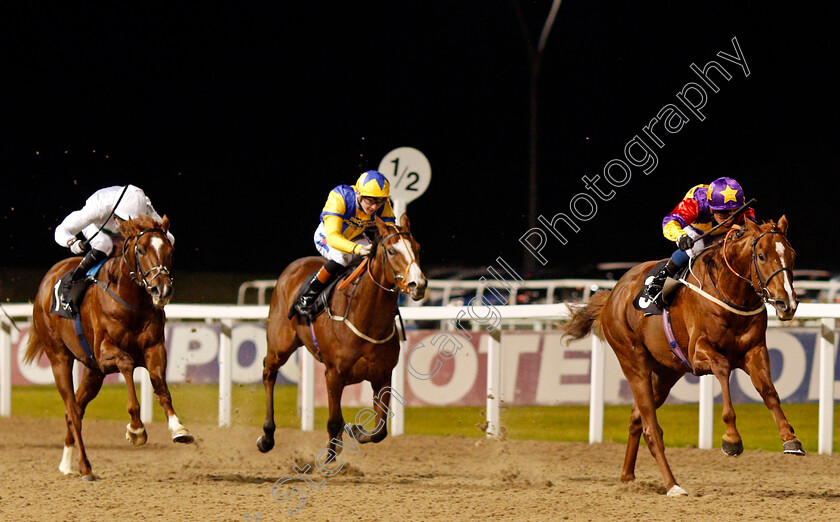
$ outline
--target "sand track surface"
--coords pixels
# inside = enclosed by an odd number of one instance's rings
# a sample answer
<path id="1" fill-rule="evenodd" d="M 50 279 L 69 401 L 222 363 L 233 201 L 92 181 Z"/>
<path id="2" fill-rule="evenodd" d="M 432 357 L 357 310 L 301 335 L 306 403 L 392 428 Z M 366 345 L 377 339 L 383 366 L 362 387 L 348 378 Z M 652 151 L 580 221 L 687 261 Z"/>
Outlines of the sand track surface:
<path id="1" fill-rule="evenodd" d="M 840 456 L 788 456 L 778 453 L 748 451 L 734 459 L 719 451 L 669 447 L 667 454 L 678 482 L 690 496 L 668 499 L 659 471 L 645 446 L 640 449 L 635 483 L 623 484 L 619 479 L 625 446 L 615 443 L 596 444 L 482 440 L 448 437 L 411 436 L 389 437 L 380 444 L 361 445 L 355 454 L 345 450 L 340 456 L 344 465 L 336 475 L 325 478 L 313 470 L 314 457 L 327 443 L 326 431 L 278 430 L 274 451 L 259 454 L 254 443 L 261 432 L 260 426 L 223 428 L 204 425 L 189 426 L 198 443 L 188 446 L 172 443 L 165 425 L 159 423 L 148 425 L 149 441 L 144 447 L 131 447 L 124 437 L 125 422 L 86 421 L 83 434 L 97 481 L 81 481 L 77 475 L 63 476 L 58 470 L 65 433 L 62 420 L 0 419 L 0 465 L 5 477 L 0 483 L 0 520 L 77 521 L 124 520 L 262 520 L 509 520 L 675 520 L 698 519 L 823 520 L 840 518 Z M 318 490 L 297 478 L 272 490 L 277 480 L 307 466 Z M 275 500 L 296 488 L 307 491 L 307 503 L 293 516 L 287 513 L 302 497 L 294 492 L 284 501 Z"/>

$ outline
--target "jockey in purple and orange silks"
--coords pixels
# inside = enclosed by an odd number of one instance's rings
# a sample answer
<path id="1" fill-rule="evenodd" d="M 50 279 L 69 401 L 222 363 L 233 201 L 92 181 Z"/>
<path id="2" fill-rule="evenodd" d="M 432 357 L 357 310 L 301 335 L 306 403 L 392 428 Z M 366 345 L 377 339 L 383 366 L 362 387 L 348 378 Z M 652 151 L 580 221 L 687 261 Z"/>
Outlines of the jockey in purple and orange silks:
<path id="1" fill-rule="evenodd" d="M 719 228 L 709 236 L 697 240 L 697 238 L 728 218 L 738 209 L 744 205 L 745 201 L 743 189 L 737 181 L 728 177 L 722 177 L 715 180 L 709 185 L 698 185 L 690 189 L 682 201 L 662 220 L 663 234 L 667 239 L 677 242 L 678 247 L 667 263 L 653 279 L 648 288 L 648 295 L 654 299 L 660 294 L 666 278 L 674 276 L 677 271 L 706 247 L 717 240 L 730 229 L 732 222 Z M 755 222 L 755 214 L 753 208 L 748 208 L 733 223 L 743 222 L 745 217 Z"/>
<path id="2" fill-rule="evenodd" d="M 387 223 L 395 224 L 395 217 L 390 201 L 390 185 L 386 178 L 378 171 L 370 170 L 361 175 L 354 186 L 342 185 L 336 186 L 330 193 L 320 215 L 321 221 L 314 234 L 315 245 L 319 253 L 328 259 L 327 263 L 310 279 L 292 308 L 304 319 L 310 318 L 311 308 L 318 296 L 328 284 L 332 277 L 360 256 L 365 256 L 371 253 L 371 241 L 364 232 L 368 229 L 375 228 L 375 218 L 378 217 Z"/>

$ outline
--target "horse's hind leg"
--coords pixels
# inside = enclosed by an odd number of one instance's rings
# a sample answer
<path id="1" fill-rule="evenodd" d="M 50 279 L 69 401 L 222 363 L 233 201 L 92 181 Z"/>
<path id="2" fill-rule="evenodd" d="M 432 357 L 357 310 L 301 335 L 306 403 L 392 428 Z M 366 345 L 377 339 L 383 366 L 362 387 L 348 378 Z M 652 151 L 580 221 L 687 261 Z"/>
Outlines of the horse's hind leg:
<path id="1" fill-rule="evenodd" d="M 802 445 L 794 433 L 793 429 L 782 410 L 779 397 L 771 378 L 769 357 L 766 344 L 760 344 L 746 353 L 743 368 L 751 378 L 753 384 L 773 416 L 779 430 L 780 437 L 783 442 L 783 452 L 787 454 L 800 455 L 805 455 Z"/>
<path id="2" fill-rule="evenodd" d="M 631 482 L 635 480 L 635 467 L 642 431 L 642 421 L 639 409 L 635 401 L 632 408 L 631 418 L 629 428 L 629 435 L 625 455 L 625 459 L 621 477 L 622 482 Z"/>
<path id="3" fill-rule="evenodd" d="M 79 387 L 75 395 L 76 401 L 79 406 L 80 412 L 80 419 L 83 419 L 87 404 L 99 393 L 105 376 L 100 371 L 92 370 L 85 366 L 82 375 Z M 72 473 L 71 468 L 72 451 L 75 441 L 73 433 L 68 423 L 65 441 L 63 458 L 59 468 L 63 473 L 68 474 Z"/>
<path id="4" fill-rule="evenodd" d="M 166 368 L 166 356 L 165 345 L 161 343 L 147 349 L 144 354 L 144 362 L 150 378 L 156 398 L 162 408 L 167 419 L 169 429 L 172 436 L 173 442 L 188 444 L 194 442 L 194 436 L 182 425 L 173 408 L 171 396 L 165 376 Z"/>
<path id="5" fill-rule="evenodd" d="M 263 361 L 264 368 L 262 376 L 266 397 L 266 414 L 263 428 L 264 434 L 257 439 L 257 446 L 260 452 L 265 453 L 274 448 L 274 435 L 276 428 L 274 418 L 274 392 L 278 370 L 298 348 L 300 341 L 290 328 L 271 328 L 271 322 L 267 330 L 267 354 Z"/>
<path id="6" fill-rule="evenodd" d="M 621 477 L 621 481 L 628 482 L 635 480 L 635 467 L 642 430 L 642 419 L 640 410 L 634 401 L 629 430 L 629 435 L 625 458 L 624 466 Z M 678 381 L 682 374 L 677 372 L 665 371 L 664 374 L 653 372 L 651 378 L 655 407 L 657 409 L 663 404 L 674 384 Z"/>
<path id="7" fill-rule="evenodd" d="M 641 361 L 620 361 L 633 393 L 635 401 L 635 406 L 641 419 L 642 426 L 641 431 L 652 455 L 658 463 L 661 473 L 665 481 L 668 496 L 687 495 L 685 491 L 678 486 L 665 456 L 663 434 L 656 415 L 657 399 L 665 400 L 660 396 L 668 394 L 654 391 L 654 381 L 657 381 L 657 390 L 663 388 L 669 379 L 655 380 L 653 371 L 645 367 L 652 361 L 644 360 Z M 629 440 L 627 456 L 631 456 L 630 444 Z"/>
<path id="8" fill-rule="evenodd" d="M 77 402 L 73 389 L 72 375 L 73 359 L 63 354 L 59 356 L 55 356 L 57 360 L 50 360 L 57 388 L 65 404 L 65 416 L 68 432 L 64 442 L 74 441 L 79 453 L 79 472 L 84 480 L 95 480 L 90 463 L 87 457 L 81 434 L 82 428 L 82 409 Z M 65 446 L 59 470 L 66 475 L 72 473 L 70 462 L 72 451 L 72 446 Z"/>

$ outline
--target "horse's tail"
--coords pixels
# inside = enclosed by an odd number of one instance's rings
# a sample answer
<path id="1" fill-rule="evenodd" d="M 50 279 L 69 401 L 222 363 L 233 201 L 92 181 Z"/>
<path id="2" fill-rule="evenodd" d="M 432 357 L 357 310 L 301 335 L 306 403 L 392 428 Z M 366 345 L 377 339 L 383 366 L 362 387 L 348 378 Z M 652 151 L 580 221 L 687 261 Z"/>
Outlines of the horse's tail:
<path id="1" fill-rule="evenodd" d="M 39 337 L 37 331 L 33 322 L 32 328 L 30 328 L 26 351 L 23 357 L 23 361 L 25 364 L 29 364 L 39 358 L 45 352 L 46 347 Z"/>
<path id="2" fill-rule="evenodd" d="M 587 303 L 575 305 L 571 304 L 567 306 L 571 315 L 570 319 L 561 328 L 563 341 L 574 340 L 580 339 L 594 331 L 596 335 L 601 336 L 600 314 L 610 294 L 609 290 L 600 290 L 591 296 Z"/>

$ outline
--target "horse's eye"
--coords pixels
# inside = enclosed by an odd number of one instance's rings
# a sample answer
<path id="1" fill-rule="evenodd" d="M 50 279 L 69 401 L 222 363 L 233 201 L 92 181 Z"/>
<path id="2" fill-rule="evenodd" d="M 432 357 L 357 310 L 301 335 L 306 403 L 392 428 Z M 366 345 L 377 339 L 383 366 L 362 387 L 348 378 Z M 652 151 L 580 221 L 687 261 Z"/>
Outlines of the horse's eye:
<path id="1" fill-rule="evenodd" d="M 390 255 L 395 255 L 396 253 L 394 249 L 389 247 L 387 250 L 387 253 Z"/>
<path id="2" fill-rule="evenodd" d="M 137 248 L 137 253 L 140 255 L 145 255 L 144 249 L 140 247 Z"/>
<path id="3" fill-rule="evenodd" d="M 765 255 L 763 253 L 759 253 L 758 255 L 758 259 L 763 262 L 764 260 L 765 262 Z"/>

